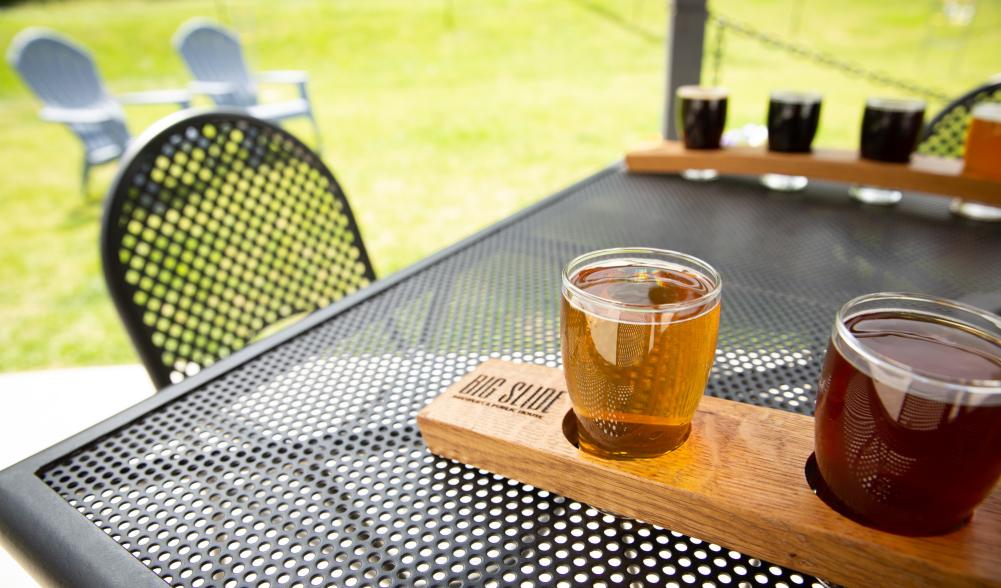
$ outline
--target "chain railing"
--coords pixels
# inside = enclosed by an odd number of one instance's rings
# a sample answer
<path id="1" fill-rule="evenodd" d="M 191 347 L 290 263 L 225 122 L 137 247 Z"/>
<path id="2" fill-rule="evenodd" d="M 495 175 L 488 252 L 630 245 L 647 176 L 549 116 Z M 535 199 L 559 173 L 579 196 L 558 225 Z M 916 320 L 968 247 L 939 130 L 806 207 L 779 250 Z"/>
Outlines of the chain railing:
<path id="1" fill-rule="evenodd" d="M 711 78 L 714 85 L 718 85 L 721 70 L 724 51 L 725 32 L 730 31 L 735 34 L 758 42 L 770 48 L 788 53 L 835 70 L 850 76 L 867 80 L 876 84 L 898 89 L 912 96 L 919 96 L 932 101 L 949 102 L 952 98 L 947 94 L 939 90 L 894 77 L 882 72 L 868 69 L 852 62 L 821 51 L 802 46 L 763 32 L 733 19 L 709 12 L 709 22 L 714 28 L 714 36 L 711 61 L 712 66 Z"/>

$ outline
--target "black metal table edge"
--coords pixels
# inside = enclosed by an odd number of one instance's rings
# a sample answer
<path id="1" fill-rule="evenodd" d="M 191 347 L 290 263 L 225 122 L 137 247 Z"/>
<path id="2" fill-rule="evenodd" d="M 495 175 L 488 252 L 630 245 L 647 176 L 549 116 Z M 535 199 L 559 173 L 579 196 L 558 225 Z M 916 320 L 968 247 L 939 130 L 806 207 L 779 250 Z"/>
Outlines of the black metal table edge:
<path id="1" fill-rule="evenodd" d="M 81 515 L 31 471 L 20 470 L 13 467 L 3 471 L 0 479 L 0 542 L 37 580 L 62 586 L 87 587 L 128 586 L 135 587 L 154 586 L 163 587 L 165 583 L 118 543 Z"/>
<path id="2" fill-rule="evenodd" d="M 618 161 L 596 173 L 557 192 L 431 255 L 360 290 L 284 329 L 225 358 L 177 384 L 173 385 L 125 410 L 1 471 L 0 476 L 0 541 L 35 577 L 60 585 L 101 588 L 111 586 L 163 586 L 164 582 L 117 542 L 81 515 L 37 476 L 38 471 L 53 462 L 73 453 L 129 424 L 148 413 L 241 366 L 268 351 L 332 318 L 483 239 L 607 176 L 625 169 L 624 162 Z"/>

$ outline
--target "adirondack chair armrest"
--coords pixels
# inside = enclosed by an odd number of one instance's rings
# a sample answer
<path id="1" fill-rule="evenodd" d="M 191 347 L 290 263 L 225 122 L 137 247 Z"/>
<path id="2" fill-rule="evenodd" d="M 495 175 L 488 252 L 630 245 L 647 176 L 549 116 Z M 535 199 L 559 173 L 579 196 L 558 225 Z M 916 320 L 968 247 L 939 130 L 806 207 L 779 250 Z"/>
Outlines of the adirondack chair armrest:
<path id="1" fill-rule="evenodd" d="M 216 96 L 232 94 L 237 91 L 236 85 L 228 82 L 195 80 L 189 84 L 189 88 L 192 93 L 212 96 Z"/>
<path id="2" fill-rule="evenodd" d="M 114 118 L 113 114 L 109 110 L 101 108 L 73 108 L 45 107 L 40 110 L 39 115 L 44 121 L 68 124 L 93 124 L 105 122 Z"/>
<path id="3" fill-rule="evenodd" d="M 258 82 L 265 83 L 288 85 L 295 85 L 298 90 L 300 97 L 308 103 L 309 99 L 307 88 L 308 76 L 307 72 L 295 70 L 275 70 L 271 71 L 258 72 L 254 77 Z"/>
<path id="4" fill-rule="evenodd" d="M 308 80 L 308 73 L 304 71 L 290 70 L 275 70 L 259 72 L 255 75 L 256 80 L 263 83 L 305 85 Z"/>
<path id="5" fill-rule="evenodd" d="M 160 90 L 133 92 L 122 94 L 118 96 L 119 101 L 125 104 L 149 105 L 152 104 L 176 104 L 184 108 L 189 107 L 191 102 L 191 94 L 188 90 L 180 89 L 167 89 Z"/>

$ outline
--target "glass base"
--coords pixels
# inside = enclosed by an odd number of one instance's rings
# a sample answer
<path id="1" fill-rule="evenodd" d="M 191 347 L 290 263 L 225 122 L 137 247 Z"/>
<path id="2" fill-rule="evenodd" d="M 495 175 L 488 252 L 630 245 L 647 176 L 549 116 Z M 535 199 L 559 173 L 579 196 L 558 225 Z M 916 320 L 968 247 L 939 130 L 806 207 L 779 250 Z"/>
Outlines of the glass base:
<path id="1" fill-rule="evenodd" d="M 581 434 L 578 418 L 571 408 L 566 414 L 562 422 L 563 433 L 567 441 L 581 452 L 595 457 L 612 460 L 624 461 L 653 458 L 672 452 L 684 445 L 691 433 L 691 424 L 687 425 L 682 435 L 674 439 L 674 443 L 653 450 L 643 451 L 625 451 L 611 450 L 592 443 Z"/>
<path id="2" fill-rule="evenodd" d="M 865 186 L 856 185 L 851 187 L 850 191 L 851 197 L 857 201 L 867 204 L 874 205 L 887 206 L 897 204 L 902 198 L 902 192 L 895 190 L 889 190 Z"/>
<path id="3" fill-rule="evenodd" d="M 807 177 L 803 176 L 792 176 L 777 174 L 763 174 L 760 179 L 761 184 L 770 190 L 786 192 L 792 192 L 804 190 L 809 182 Z"/>
<path id="4" fill-rule="evenodd" d="M 877 524 L 855 512 L 839 499 L 826 483 L 820 472 L 815 453 L 811 453 L 806 462 L 804 470 L 807 483 L 816 496 L 834 511 L 855 522 L 868 527 L 904 536 L 933 536 L 952 532 L 967 524 L 972 516 L 968 515 L 958 522 L 945 525 L 940 528 L 923 529 L 920 531 L 896 529 Z"/>
<path id="5" fill-rule="evenodd" d="M 1001 221 L 1001 208 L 973 202 L 968 202 L 958 198 L 952 200 L 950 204 L 950 211 L 955 215 L 972 220 L 992 222 L 997 222 Z"/>
<path id="6" fill-rule="evenodd" d="M 686 169 L 681 172 L 681 176 L 686 180 L 698 182 L 705 182 L 712 181 L 718 178 L 719 174 L 717 170 L 711 169 Z"/>

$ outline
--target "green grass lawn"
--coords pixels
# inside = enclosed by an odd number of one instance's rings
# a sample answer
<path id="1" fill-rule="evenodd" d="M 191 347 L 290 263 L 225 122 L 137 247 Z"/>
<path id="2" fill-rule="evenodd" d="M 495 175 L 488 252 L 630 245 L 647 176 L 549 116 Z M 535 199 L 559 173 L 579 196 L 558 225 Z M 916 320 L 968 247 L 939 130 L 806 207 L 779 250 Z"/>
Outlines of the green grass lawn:
<path id="1" fill-rule="evenodd" d="M 255 69 L 305 69 L 311 74 L 310 89 L 325 142 L 325 158 L 349 194 L 379 275 L 391 273 L 621 157 L 626 147 L 658 136 L 663 87 L 663 34 L 667 3 L 661 0 L 500 0 L 485 2 L 382 0 L 211 2 L 205 1 L 27 3 L 0 10 L 0 45 L 6 47 L 15 33 L 28 25 L 44 25 L 58 30 L 89 46 L 110 88 L 115 92 L 182 86 L 188 78 L 169 41 L 183 20 L 201 14 L 238 29 Z M 37 104 L 10 69 L 0 66 L 0 371 L 136 361 L 108 300 L 100 272 L 97 243 L 100 198 L 114 172 L 109 166 L 96 174 L 88 200 L 78 194 L 80 148 L 67 129 L 37 120 Z M 936 5 L 899 0 L 844 2 L 826 7 L 798 0 L 728 0 L 712 3 L 713 10 L 764 30 L 953 95 L 994 72 L 1001 6 L 981 1 L 975 21 L 963 34 L 934 15 Z M 826 70 L 730 34 L 725 40 L 720 82 L 732 88 L 731 125 L 762 121 L 768 88 L 813 86 L 827 94 L 819 143 L 845 146 L 855 142 L 860 104 L 867 94 L 898 92 Z M 133 133 L 171 111 L 169 107 L 134 106 L 127 110 Z M 308 125 L 294 122 L 290 128 L 312 142 Z M 799 26 L 794 17 L 797 5 L 803 10 Z"/>

